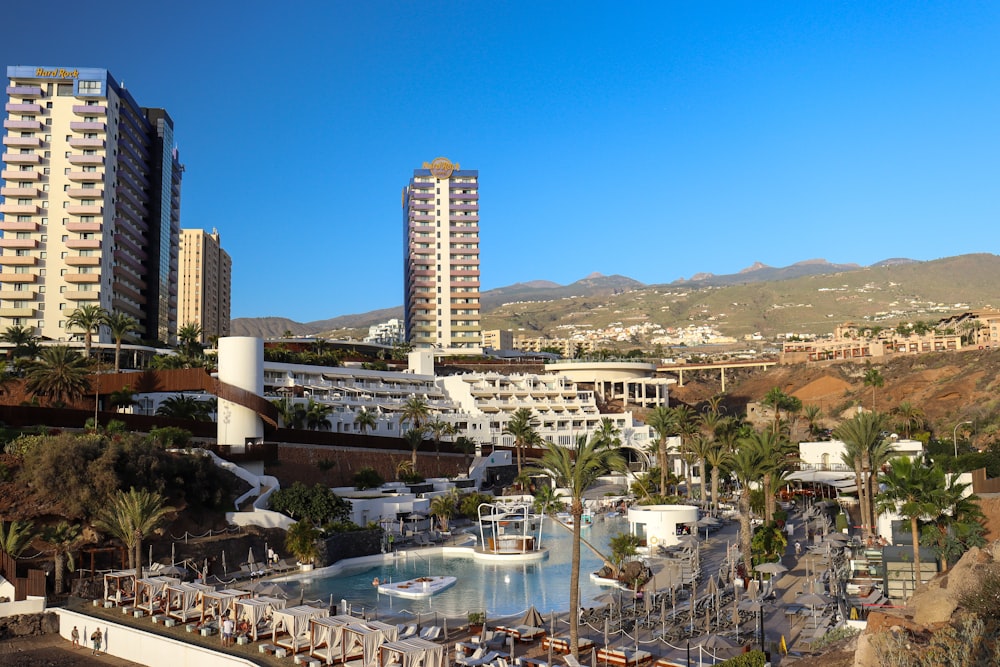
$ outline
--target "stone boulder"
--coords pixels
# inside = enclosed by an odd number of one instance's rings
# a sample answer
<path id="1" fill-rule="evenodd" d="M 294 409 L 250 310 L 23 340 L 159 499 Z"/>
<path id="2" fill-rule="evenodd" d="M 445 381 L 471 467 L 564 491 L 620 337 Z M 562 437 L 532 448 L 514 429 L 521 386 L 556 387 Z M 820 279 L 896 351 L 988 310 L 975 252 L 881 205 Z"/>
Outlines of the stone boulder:
<path id="1" fill-rule="evenodd" d="M 912 615 L 913 621 L 917 624 L 928 628 L 949 622 L 958 605 L 962 594 L 975 586 L 979 580 L 983 569 L 990 566 L 995 562 L 993 553 L 1000 553 L 1000 544 L 995 543 L 984 548 L 973 548 L 966 552 L 958 562 L 947 571 L 938 575 L 924 585 L 917 589 L 906 604 L 907 613 Z"/>

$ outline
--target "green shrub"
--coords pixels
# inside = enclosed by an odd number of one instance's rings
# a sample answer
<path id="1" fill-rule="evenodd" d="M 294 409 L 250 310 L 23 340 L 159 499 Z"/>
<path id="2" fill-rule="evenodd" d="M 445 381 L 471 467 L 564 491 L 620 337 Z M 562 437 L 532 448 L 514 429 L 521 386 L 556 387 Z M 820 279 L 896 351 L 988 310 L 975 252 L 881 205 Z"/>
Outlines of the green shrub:
<path id="1" fill-rule="evenodd" d="M 718 667 L 763 667 L 766 663 L 766 655 L 761 651 L 755 650 L 717 664 Z"/>
<path id="2" fill-rule="evenodd" d="M 384 479 L 372 467 L 365 467 L 360 470 L 354 475 L 353 479 L 355 486 L 358 490 L 362 490 L 379 487 L 384 483 Z"/>
<path id="3" fill-rule="evenodd" d="M 148 438 L 160 447 L 164 449 L 181 449 L 189 447 L 192 435 L 190 431 L 177 427 L 155 427 L 149 433 Z"/>

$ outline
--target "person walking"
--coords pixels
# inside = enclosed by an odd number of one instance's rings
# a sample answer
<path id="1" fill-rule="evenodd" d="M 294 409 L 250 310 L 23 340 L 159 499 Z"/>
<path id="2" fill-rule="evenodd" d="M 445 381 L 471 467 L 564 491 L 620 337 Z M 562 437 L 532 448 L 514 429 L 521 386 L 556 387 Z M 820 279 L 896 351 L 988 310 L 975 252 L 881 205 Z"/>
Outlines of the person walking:
<path id="1" fill-rule="evenodd" d="M 98 655 L 101 651 L 103 636 L 99 627 L 91 634 L 91 639 L 93 647 L 92 655 Z"/>
<path id="2" fill-rule="evenodd" d="M 71 632 L 71 639 L 74 650 L 81 648 L 79 644 L 80 634 L 77 626 L 74 626 Z"/>
<path id="3" fill-rule="evenodd" d="M 795 553 L 797 557 L 801 556 L 802 551 L 802 547 L 800 542 L 796 541 L 794 545 L 795 551 Z"/>

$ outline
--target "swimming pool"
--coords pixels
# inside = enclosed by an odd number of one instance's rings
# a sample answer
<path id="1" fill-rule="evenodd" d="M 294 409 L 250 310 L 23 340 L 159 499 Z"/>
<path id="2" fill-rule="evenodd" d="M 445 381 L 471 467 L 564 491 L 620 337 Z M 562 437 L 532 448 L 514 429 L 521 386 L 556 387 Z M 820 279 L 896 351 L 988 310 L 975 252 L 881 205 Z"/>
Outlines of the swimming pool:
<path id="1" fill-rule="evenodd" d="M 499 563 L 475 561 L 471 556 L 434 555 L 410 550 L 409 556 L 392 562 L 350 567 L 333 576 L 298 579 L 302 594 L 309 599 L 345 599 L 353 605 L 378 609 L 379 614 L 388 614 L 437 612 L 449 616 L 464 616 L 469 611 L 486 610 L 489 616 L 507 616 L 522 612 L 533 604 L 542 613 L 568 611 L 569 605 L 572 534 L 547 517 L 543 529 L 542 544 L 549 549 L 548 559 L 534 563 Z M 403 600 L 386 595 L 379 595 L 372 584 L 373 579 L 399 581 L 428 575 L 455 576 L 458 580 L 454 586 L 436 596 L 420 600 Z M 596 606 L 592 599 L 612 589 L 596 586 L 588 576 L 604 564 L 586 545 L 581 544 L 580 600 L 583 606 Z M 609 553 L 608 545 L 612 537 L 627 530 L 627 523 L 623 517 L 594 522 L 592 527 L 583 529 L 583 538 L 605 553 Z"/>

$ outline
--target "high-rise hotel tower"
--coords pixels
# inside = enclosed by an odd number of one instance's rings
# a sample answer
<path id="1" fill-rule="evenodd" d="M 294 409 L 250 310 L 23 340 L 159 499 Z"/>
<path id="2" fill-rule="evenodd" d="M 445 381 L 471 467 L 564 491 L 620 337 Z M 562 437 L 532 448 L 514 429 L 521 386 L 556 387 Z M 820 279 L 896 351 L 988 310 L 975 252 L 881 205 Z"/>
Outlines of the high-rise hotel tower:
<path id="1" fill-rule="evenodd" d="M 219 233 L 214 228 L 210 234 L 200 229 L 182 229 L 180 237 L 179 308 L 178 326 L 182 328 L 190 324 L 196 324 L 201 330 L 201 342 L 210 342 L 212 338 L 230 336 L 231 285 L 232 262 L 230 256 L 222 247 Z"/>
<path id="2" fill-rule="evenodd" d="M 479 236 L 478 171 L 464 170 L 446 158 L 440 157 L 413 172 L 413 177 L 403 191 L 404 231 L 404 304 L 406 340 L 414 346 L 464 350 L 478 349 L 481 342 Z"/>
<path id="3" fill-rule="evenodd" d="M 38 335 L 62 341 L 82 335 L 81 331 L 66 331 L 66 318 L 78 307 L 89 304 L 134 317 L 141 325 L 136 337 L 171 342 L 176 336 L 180 188 L 183 169 L 174 144 L 172 118 L 162 109 L 144 108 L 104 69 L 8 66 L 8 78 L 2 180 L 0 259 L 0 331 L 14 325 L 31 329 Z M 103 327 L 99 340 L 110 343 L 110 333 Z"/>

